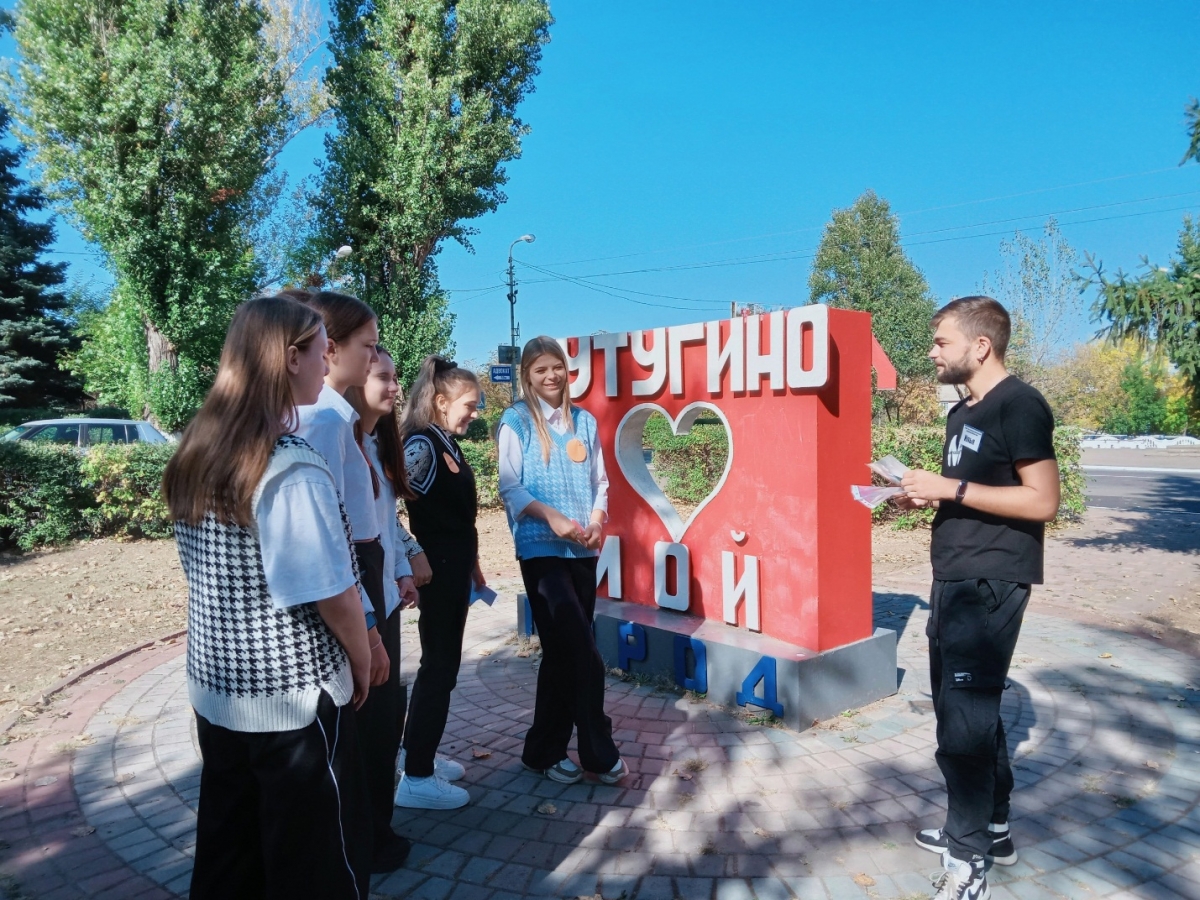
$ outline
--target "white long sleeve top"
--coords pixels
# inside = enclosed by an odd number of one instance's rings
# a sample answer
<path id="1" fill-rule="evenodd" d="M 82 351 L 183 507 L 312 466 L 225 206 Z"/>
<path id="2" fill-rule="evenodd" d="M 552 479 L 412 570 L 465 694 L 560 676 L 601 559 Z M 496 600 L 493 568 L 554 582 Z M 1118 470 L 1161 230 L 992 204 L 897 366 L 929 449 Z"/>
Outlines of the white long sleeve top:
<path id="1" fill-rule="evenodd" d="M 378 442 L 374 435 L 366 434 L 363 438 L 363 448 L 379 479 L 379 496 L 375 500 L 377 517 L 381 527 L 381 541 L 384 552 L 384 584 L 386 613 L 389 617 L 401 602 L 397 583 L 398 579 L 414 574 L 408 558 L 424 551 L 397 519 L 397 500 L 391 481 L 386 477 L 379 453 Z"/>

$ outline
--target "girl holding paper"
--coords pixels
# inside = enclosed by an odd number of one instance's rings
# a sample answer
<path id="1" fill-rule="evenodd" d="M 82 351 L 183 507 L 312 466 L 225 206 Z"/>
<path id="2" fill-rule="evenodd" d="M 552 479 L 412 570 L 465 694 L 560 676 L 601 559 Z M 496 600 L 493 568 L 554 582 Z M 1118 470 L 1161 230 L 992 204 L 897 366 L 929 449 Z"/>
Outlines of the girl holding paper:
<path id="1" fill-rule="evenodd" d="M 611 720 L 604 712 L 605 666 L 596 646 L 592 626 L 595 603 L 597 558 L 607 514 L 608 485 L 595 417 L 570 403 L 566 355 L 557 341 L 545 336 L 532 339 L 523 350 L 519 374 L 523 398 L 504 412 L 498 429 L 500 493 L 505 505 L 532 614 L 542 644 L 543 660 L 539 672 L 533 724 L 527 734 L 522 759 L 524 766 L 562 784 L 578 783 L 586 769 L 604 783 L 615 784 L 629 772 L 613 741 Z M 578 735 L 579 766 L 568 757 L 567 748 L 573 729 Z"/>

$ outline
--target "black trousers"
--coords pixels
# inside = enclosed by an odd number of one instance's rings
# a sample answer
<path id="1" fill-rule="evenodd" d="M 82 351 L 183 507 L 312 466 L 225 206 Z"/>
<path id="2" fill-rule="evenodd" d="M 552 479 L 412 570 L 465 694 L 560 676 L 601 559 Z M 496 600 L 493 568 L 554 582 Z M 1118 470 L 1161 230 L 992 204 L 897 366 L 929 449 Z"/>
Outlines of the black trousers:
<path id="1" fill-rule="evenodd" d="M 577 743 L 581 768 L 594 773 L 604 773 L 615 767 L 620 755 L 613 740 L 611 719 L 604 713 L 605 667 L 595 642 L 593 629 L 596 589 L 597 558 L 538 557 L 519 561 L 543 655 L 538 675 L 534 720 L 527 734 L 521 760 L 533 769 L 545 769 L 564 759 L 573 729 L 577 731 Z"/>
<path id="2" fill-rule="evenodd" d="M 937 762 L 947 784 L 948 808 L 945 830 L 951 852 L 956 858 L 969 859 L 972 854 L 985 855 L 993 844 L 987 825 L 1008 822 L 1013 781 L 1005 733 L 1000 717 L 1001 697 L 1030 593 L 1030 585 L 989 579 L 960 581 L 934 581 L 931 593 L 931 613 L 927 628 L 933 701 L 937 724 Z"/>
<path id="3" fill-rule="evenodd" d="M 421 659 L 414 683 L 404 732 L 405 774 L 411 777 L 427 777 L 433 774 L 436 751 L 444 732 L 448 716 L 451 694 L 457 682 L 471 589 L 471 578 L 476 558 L 474 553 L 466 554 L 426 546 L 425 550 L 432 570 L 432 580 L 420 588 L 418 628 L 421 648 Z"/>
<path id="4" fill-rule="evenodd" d="M 300 730 L 269 733 L 236 732 L 213 724 L 197 714 L 197 733 L 203 759 L 195 856 L 190 895 L 197 900 L 291 900 L 297 897 L 320 897 L 335 900 L 364 900 L 368 896 L 370 839 L 363 810 L 365 801 L 354 716 L 350 704 L 337 708 L 328 694 L 321 693 L 315 722 Z"/>
<path id="5" fill-rule="evenodd" d="M 395 609 L 391 617 L 386 617 L 386 600 L 384 592 L 384 552 L 379 539 L 373 541 L 355 543 L 355 549 L 359 564 L 360 580 L 374 608 L 378 630 L 391 664 L 388 681 L 371 689 L 367 699 L 356 713 L 367 794 L 372 836 L 381 840 L 390 839 L 393 799 L 395 763 L 400 743 L 405 696 L 400 683 L 400 611 Z"/>

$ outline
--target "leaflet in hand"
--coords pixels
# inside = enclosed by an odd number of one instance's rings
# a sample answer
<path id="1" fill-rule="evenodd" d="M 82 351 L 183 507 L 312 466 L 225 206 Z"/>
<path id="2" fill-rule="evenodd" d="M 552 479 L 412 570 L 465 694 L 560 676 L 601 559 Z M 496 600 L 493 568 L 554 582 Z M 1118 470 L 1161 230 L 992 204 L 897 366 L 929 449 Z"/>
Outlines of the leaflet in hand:
<path id="1" fill-rule="evenodd" d="M 852 485 L 851 489 L 854 499 L 871 509 L 875 508 L 891 498 L 905 493 L 902 487 L 885 487 Z"/>
<path id="2" fill-rule="evenodd" d="M 899 485 L 902 478 L 911 470 L 892 455 L 888 455 L 879 460 L 869 463 L 868 466 L 873 472 L 892 484 Z"/>
<path id="3" fill-rule="evenodd" d="M 473 587 L 470 597 L 470 604 L 474 604 L 478 600 L 482 600 L 487 606 L 491 607 L 497 598 L 497 593 L 488 586 L 485 585 L 481 587 Z"/>

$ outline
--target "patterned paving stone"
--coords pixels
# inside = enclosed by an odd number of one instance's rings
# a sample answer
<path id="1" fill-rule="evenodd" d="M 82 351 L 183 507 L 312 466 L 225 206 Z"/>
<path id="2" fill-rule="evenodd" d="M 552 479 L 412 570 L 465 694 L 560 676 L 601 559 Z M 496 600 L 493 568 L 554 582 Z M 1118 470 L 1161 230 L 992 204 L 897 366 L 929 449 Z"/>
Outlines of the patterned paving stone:
<path id="1" fill-rule="evenodd" d="M 933 757 L 933 718 L 926 670 L 925 603 L 911 594 L 884 594 L 876 597 L 876 622 L 899 631 L 900 692 L 801 734 L 755 724 L 703 702 L 616 679 L 609 682 L 609 709 L 632 774 L 622 785 L 558 785 L 525 772 L 520 765 L 521 740 L 531 720 L 538 658 L 513 641 L 511 598 L 470 616 L 461 677 L 442 750 L 465 763 L 472 804 L 459 811 L 416 813 L 397 809 L 393 826 L 418 841 L 406 869 L 374 881 L 377 897 L 480 898 L 534 897 L 719 898 L 910 898 L 923 896 L 939 860 L 910 843 L 914 827 L 941 822 L 945 797 Z M 1017 778 L 1013 826 L 1022 861 L 990 873 L 996 898 L 1186 897 L 1200 867 L 1200 662 L 1152 642 L 1054 617 L 1029 615 L 1002 706 Z M 0 785 L 0 836 L 8 845 L 0 867 L 28 896 L 184 895 L 193 852 L 199 765 L 179 646 L 151 651 L 122 679 L 101 672 L 61 704 L 74 721 L 52 719 L 44 734 L 3 748 L 20 776 Z M 54 746 L 81 731 L 89 737 L 72 754 Z M 405 646 L 416 646 L 410 624 Z"/>

